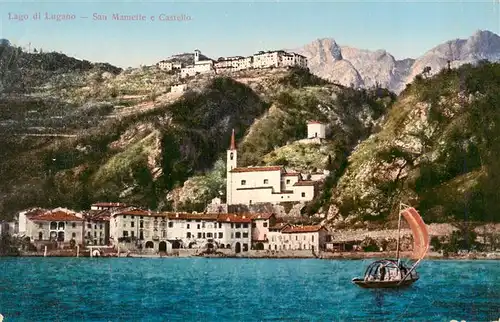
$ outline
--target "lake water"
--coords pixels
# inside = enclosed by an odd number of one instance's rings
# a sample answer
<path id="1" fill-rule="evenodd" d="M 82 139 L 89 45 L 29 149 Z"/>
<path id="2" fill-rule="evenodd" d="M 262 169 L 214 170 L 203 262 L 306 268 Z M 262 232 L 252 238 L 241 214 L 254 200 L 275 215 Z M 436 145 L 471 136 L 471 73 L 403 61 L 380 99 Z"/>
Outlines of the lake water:
<path id="1" fill-rule="evenodd" d="M 422 278 L 409 288 L 401 290 L 378 290 L 362 289 L 351 283 L 353 277 L 362 275 L 369 261 L 298 259 L 225 259 L 179 258 L 132 259 L 122 258 L 0 258 L 0 314 L 8 321 L 262 321 L 266 320 L 305 321 L 448 321 L 452 320 L 491 321 L 500 319 L 500 261 L 424 261 L 418 270 Z"/>

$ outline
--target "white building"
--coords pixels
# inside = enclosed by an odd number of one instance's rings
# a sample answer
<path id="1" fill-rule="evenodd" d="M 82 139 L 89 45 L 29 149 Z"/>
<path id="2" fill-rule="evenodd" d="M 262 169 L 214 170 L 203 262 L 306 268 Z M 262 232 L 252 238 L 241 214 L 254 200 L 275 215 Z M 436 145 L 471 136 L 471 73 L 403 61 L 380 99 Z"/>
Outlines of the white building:
<path id="1" fill-rule="evenodd" d="M 273 51 L 266 51 L 268 52 L 261 51 L 253 55 L 253 67 L 256 68 L 284 67 L 291 67 L 295 66 L 303 68 L 307 68 L 308 66 L 307 58 L 306 57 L 296 53 L 290 53 L 283 50 L 277 50 Z"/>
<path id="2" fill-rule="evenodd" d="M 183 68 L 181 68 L 181 77 L 195 76 L 197 74 L 215 73 L 214 65 L 214 61 L 210 59 L 201 60 L 200 57 L 201 53 L 199 50 L 195 50 L 194 55 L 194 64 L 190 66 L 187 66 Z"/>
<path id="3" fill-rule="evenodd" d="M 117 202 L 99 202 L 91 205 L 91 210 L 108 210 L 124 208 L 129 207 L 126 204 Z"/>
<path id="4" fill-rule="evenodd" d="M 325 134 L 326 125 L 318 121 L 309 121 L 307 125 L 308 134 L 307 138 L 310 139 L 314 138 L 325 139 L 326 135 Z"/>
<path id="5" fill-rule="evenodd" d="M 173 63 L 168 61 L 159 61 L 161 62 L 157 63 L 158 68 L 165 71 L 172 71 L 173 69 Z"/>
<path id="6" fill-rule="evenodd" d="M 28 220 L 29 218 L 37 216 L 49 211 L 50 210 L 40 208 L 36 207 L 38 208 L 33 208 L 22 211 L 17 215 L 17 230 L 15 233 L 22 237 L 22 236 L 26 235 L 27 230 Z"/>
<path id="7" fill-rule="evenodd" d="M 84 225 L 85 234 L 84 235 L 85 245 L 109 245 L 110 229 L 111 209 L 104 209 L 102 210 L 90 210 L 84 213 L 83 216 L 85 220 Z"/>
<path id="8" fill-rule="evenodd" d="M 171 86 L 170 91 L 173 94 L 179 95 L 185 92 L 187 88 L 187 84 L 179 84 Z"/>
<path id="9" fill-rule="evenodd" d="M 185 248 L 210 248 L 233 249 L 236 253 L 248 251 L 251 246 L 251 225 L 252 223 L 251 216 L 228 214 L 199 214 L 177 213 L 168 213 L 168 228 L 167 232 L 168 240 L 172 245 L 172 249 Z"/>
<path id="10" fill-rule="evenodd" d="M 82 214 L 61 208 L 57 208 L 55 209 L 36 216 L 29 217 L 27 220 L 26 235 L 33 241 L 56 241 L 61 245 L 68 244 L 72 240 L 77 244 L 83 244 L 84 228 Z"/>
<path id="11" fill-rule="evenodd" d="M 325 227 L 319 225 L 309 226 L 292 226 L 288 224 L 281 223 L 270 228 L 268 250 L 309 250 L 313 251 L 324 250 L 327 241 L 328 231 Z"/>
<path id="12" fill-rule="evenodd" d="M 291 201 L 295 202 L 312 200 L 316 193 L 316 182 L 312 181 L 304 181 L 300 176 L 295 173 L 288 173 L 283 166 L 250 167 L 242 168 L 237 167 L 237 151 L 235 141 L 234 129 L 233 130 L 230 147 L 227 151 L 227 185 L 226 189 L 227 193 L 226 203 L 229 205 L 261 203 L 265 202 L 276 203 L 287 201 Z"/>
<path id="13" fill-rule="evenodd" d="M 136 208 L 132 208 L 118 211 L 112 214 L 110 222 L 110 238 L 115 246 L 121 243 L 127 243 L 133 246 L 141 247 L 147 250 L 167 252 L 167 218 L 165 214 L 157 213 Z"/>
<path id="14" fill-rule="evenodd" d="M 216 70 L 222 72 L 226 71 L 231 72 L 248 69 L 252 68 L 253 64 L 253 56 L 246 57 L 240 56 L 234 56 L 232 57 L 223 57 L 219 58 L 217 62 L 215 62 L 214 66 Z"/>

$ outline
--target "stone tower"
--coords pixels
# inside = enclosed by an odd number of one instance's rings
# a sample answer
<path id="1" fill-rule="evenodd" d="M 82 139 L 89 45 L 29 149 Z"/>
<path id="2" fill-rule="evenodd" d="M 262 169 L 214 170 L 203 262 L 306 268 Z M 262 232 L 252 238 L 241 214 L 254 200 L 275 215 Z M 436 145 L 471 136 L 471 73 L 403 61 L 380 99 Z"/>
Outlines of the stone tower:
<path id="1" fill-rule="evenodd" d="M 231 137 L 230 146 L 227 151 L 226 178 L 226 202 L 228 205 L 232 204 L 232 175 L 231 170 L 237 167 L 237 151 L 235 141 L 235 132 L 233 128 Z"/>

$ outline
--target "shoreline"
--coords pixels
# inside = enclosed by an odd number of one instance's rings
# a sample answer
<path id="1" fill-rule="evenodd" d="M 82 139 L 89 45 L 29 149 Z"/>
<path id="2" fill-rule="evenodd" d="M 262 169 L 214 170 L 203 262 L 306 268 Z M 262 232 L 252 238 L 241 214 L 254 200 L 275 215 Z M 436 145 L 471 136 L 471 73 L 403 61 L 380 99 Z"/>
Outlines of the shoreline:
<path id="1" fill-rule="evenodd" d="M 229 254 L 225 253 L 205 254 L 190 253 L 178 254 L 153 254 L 141 253 L 115 254 L 105 256 L 91 257 L 87 254 L 81 254 L 77 257 L 76 254 L 68 254 L 66 251 L 64 254 L 50 253 L 46 256 L 42 253 L 27 253 L 16 255 L 2 255 L 1 257 L 48 257 L 101 258 L 228 258 L 251 259 L 309 259 L 332 260 L 359 260 L 389 258 L 396 258 L 395 252 L 325 252 L 315 255 L 310 252 L 307 254 L 296 254 L 285 252 L 268 253 L 262 252 L 256 252 L 245 254 Z M 457 254 L 451 254 L 446 257 L 438 253 L 429 253 L 423 260 L 500 260 L 500 253 L 479 253 Z M 408 258 L 409 253 L 402 252 L 400 258 Z"/>

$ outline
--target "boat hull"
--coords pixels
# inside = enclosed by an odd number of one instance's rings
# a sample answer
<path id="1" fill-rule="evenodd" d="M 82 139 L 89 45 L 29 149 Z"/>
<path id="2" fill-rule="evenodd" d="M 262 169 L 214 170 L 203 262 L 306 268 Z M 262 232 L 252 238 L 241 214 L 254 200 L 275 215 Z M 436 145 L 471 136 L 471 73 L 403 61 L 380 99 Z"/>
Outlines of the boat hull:
<path id="1" fill-rule="evenodd" d="M 419 279 L 407 279 L 403 282 L 401 284 L 399 280 L 391 281 L 366 281 L 363 279 L 357 278 L 355 278 L 351 281 L 355 284 L 363 288 L 400 288 L 407 287 L 411 285 L 416 281 Z"/>

